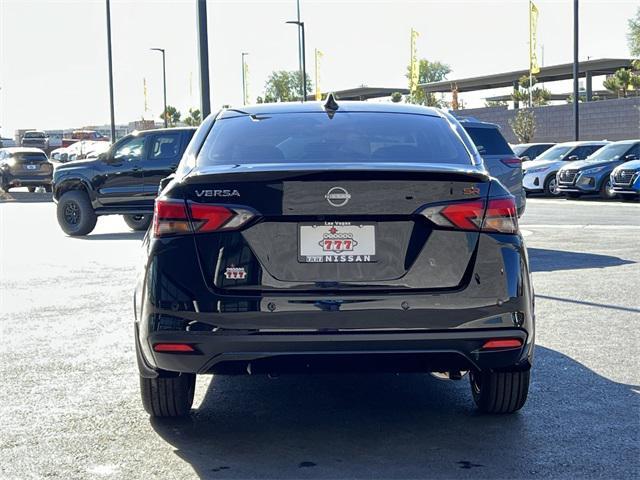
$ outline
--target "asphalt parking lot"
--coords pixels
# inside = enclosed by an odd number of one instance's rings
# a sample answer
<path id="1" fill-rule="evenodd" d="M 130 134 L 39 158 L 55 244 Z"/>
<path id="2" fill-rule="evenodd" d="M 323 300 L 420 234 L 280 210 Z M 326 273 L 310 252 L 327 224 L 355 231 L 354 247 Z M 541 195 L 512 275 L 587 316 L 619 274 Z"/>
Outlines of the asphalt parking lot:
<path id="1" fill-rule="evenodd" d="M 0 394 L 0 478 L 308 478 L 632 478 L 640 469 L 640 289 L 640 204 L 531 198 L 521 224 L 527 240 L 537 296 L 537 348 L 529 401 L 520 413 L 508 416 L 481 415 L 475 411 L 467 381 L 443 382 L 426 375 L 311 376 L 203 378 L 198 383 L 194 413 L 187 421 L 150 421 L 140 405 L 132 336 L 132 294 L 142 235 L 130 232 L 121 217 L 100 218 L 94 233 L 84 238 L 65 237 L 56 223 L 54 206 L 45 195 L 19 193 L 0 205 L 0 371 L 4 382 Z"/>

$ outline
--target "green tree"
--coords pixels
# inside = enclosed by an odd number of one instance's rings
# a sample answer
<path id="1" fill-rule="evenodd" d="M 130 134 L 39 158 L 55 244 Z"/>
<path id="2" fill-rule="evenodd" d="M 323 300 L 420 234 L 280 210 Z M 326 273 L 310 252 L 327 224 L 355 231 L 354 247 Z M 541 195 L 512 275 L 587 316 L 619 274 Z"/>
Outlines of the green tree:
<path id="1" fill-rule="evenodd" d="M 403 97 L 403 95 L 399 92 L 393 92 L 391 96 L 391 101 L 394 103 L 398 103 L 402 101 Z"/>
<path id="2" fill-rule="evenodd" d="M 299 71 L 286 71 L 282 70 L 272 72 L 265 85 L 264 103 L 283 102 L 299 100 L 300 96 L 301 75 Z M 307 74 L 306 83 L 306 90 L 307 94 L 312 91 L 312 84 Z"/>
<path id="3" fill-rule="evenodd" d="M 531 82 L 529 76 L 524 75 L 519 80 L 520 90 L 515 90 L 512 94 L 512 100 L 523 103 L 525 107 L 548 105 L 551 95 L 550 91 L 542 87 L 536 87 L 537 81 L 536 77 L 532 75 Z"/>
<path id="4" fill-rule="evenodd" d="M 529 109 L 519 109 L 513 119 L 509 119 L 509 124 L 520 143 L 530 143 L 534 137 L 536 126 L 536 122 L 534 112 Z"/>
<path id="5" fill-rule="evenodd" d="M 196 126 L 200 125 L 202 121 L 200 109 L 194 109 L 190 108 L 188 116 L 184 118 L 184 123 L 190 126 Z"/>
<path id="6" fill-rule="evenodd" d="M 623 68 L 618 70 L 612 75 L 607 77 L 603 82 L 603 86 L 608 90 L 620 97 L 626 98 L 631 88 L 636 89 L 639 84 L 640 86 L 640 74 L 628 69 Z"/>
<path id="7" fill-rule="evenodd" d="M 419 66 L 418 84 L 429 83 L 445 80 L 447 75 L 452 72 L 450 66 L 438 61 L 431 62 L 426 59 L 419 59 Z M 426 93 L 422 88 L 418 88 L 415 92 L 407 96 L 407 101 L 410 103 L 429 106 L 442 107 L 448 104 L 443 98 L 439 98 L 433 93 Z M 407 72 L 406 76 L 410 82 L 411 64 L 407 68 Z"/>
<path id="8" fill-rule="evenodd" d="M 628 20 L 628 27 L 629 29 L 627 35 L 628 45 L 632 56 L 636 57 L 640 57 L 640 6 L 636 12 L 636 16 Z"/>
<path id="9" fill-rule="evenodd" d="M 181 113 L 173 106 L 167 105 L 166 109 L 160 116 L 161 120 L 167 119 L 167 123 L 169 127 L 174 127 L 179 122 L 181 117 Z"/>
<path id="10" fill-rule="evenodd" d="M 490 108 L 507 106 L 508 105 L 506 101 L 500 100 L 486 100 L 485 103 L 485 107 Z"/>

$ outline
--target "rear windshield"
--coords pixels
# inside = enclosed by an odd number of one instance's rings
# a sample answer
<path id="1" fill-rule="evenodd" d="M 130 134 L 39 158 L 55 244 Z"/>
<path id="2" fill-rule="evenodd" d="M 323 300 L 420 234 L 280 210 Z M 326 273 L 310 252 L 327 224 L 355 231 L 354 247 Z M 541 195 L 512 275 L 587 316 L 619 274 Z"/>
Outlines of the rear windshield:
<path id="1" fill-rule="evenodd" d="M 27 132 L 24 134 L 24 138 L 45 138 L 45 134 L 42 132 Z"/>
<path id="2" fill-rule="evenodd" d="M 246 115 L 223 118 L 216 121 L 198 157 L 198 163 L 205 165 L 230 164 L 316 162 L 393 162 L 459 164 L 472 165 L 471 157 L 461 140 L 453 131 L 446 120 L 439 117 L 411 114 L 363 112 L 337 112 L 331 119 L 325 112 L 293 113 L 267 114 L 251 117 Z"/>
<path id="3" fill-rule="evenodd" d="M 38 162 L 47 161 L 47 156 L 43 153 L 36 153 L 38 152 L 30 153 L 25 153 L 17 152 L 19 153 L 14 153 L 10 156 L 14 159 L 19 163 L 26 162 Z"/>
<path id="4" fill-rule="evenodd" d="M 513 152 L 504 138 L 497 128 L 476 127 L 466 126 L 463 123 L 463 126 L 472 139 L 481 155 L 513 155 Z"/>

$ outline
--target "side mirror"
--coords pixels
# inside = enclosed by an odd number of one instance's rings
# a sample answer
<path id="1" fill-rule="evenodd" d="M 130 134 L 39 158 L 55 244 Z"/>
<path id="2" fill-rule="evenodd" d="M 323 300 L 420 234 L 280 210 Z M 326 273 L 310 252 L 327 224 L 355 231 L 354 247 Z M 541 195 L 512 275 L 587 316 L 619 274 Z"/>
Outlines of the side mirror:
<path id="1" fill-rule="evenodd" d="M 570 161 L 574 161 L 579 160 L 579 157 L 576 155 L 572 155 L 570 156 L 565 160 Z"/>
<path id="2" fill-rule="evenodd" d="M 107 161 L 108 157 L 106 152 L 102 152 L 104 153 L 100 153 L 96 158 L 101 161 Z"/>
<path id="3" fill-rule="evenodd" d="M 158 196 L 162 192 L 167 185 L 175 178 L 175 174 L 171 174 L 160 181 L 158 189 Z"/>
<path id="4" fill-rule="evenodd" d="M 634 154 L 629 154 L 624 157 L 624 161 L 630 161 L 637 160 L 638 158 L 638 156 Z"/>
<path id="5" fill-rule="evenodd" d="M 529 161 L 531 160 L 529 156 L 524 156 L 520 157 L 522 162 Z"/>

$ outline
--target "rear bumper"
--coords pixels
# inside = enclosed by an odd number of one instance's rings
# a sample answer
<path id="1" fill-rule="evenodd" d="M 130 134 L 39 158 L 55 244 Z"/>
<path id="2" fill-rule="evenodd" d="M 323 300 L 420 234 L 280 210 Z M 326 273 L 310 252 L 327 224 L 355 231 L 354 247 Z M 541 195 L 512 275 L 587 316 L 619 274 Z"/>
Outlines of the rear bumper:
<path id="1" fill-rule="evenodd" d="M 52 182 L 52 175 L 13 175 L 10 173 L 0 171 L 0 181 L 5 185 L 9 187 L 30 186 L 37 186 L 50 185 Z"/>
<path id="2" fill-rule="evenodd" d="M 261 334 L 223 332 L 219 334 L 154 334 L 148 339 L 151 344 L 170 342 L 189 343 L 195 350 L 194 354 L 153 352 L 151 359 L 146 359 L 137 347 L 140 371 L 143 376 L 154 377 L 159 369 L 166 372 L 234 374 L 328 372 L 362 372 L 439 371 L 503 369 L 527 369 L 531 367 L 534 339 L 523 329 L 446 331 L 305 333 Z M 522 341 L 522 347 L 495 350 L 482 350 L 486 340 L 507 338 Z"/>
<path id="3" fill-rule="evenodd" d="M 377 371 L 393 366 L 393 370 L 437 371 L 478 369 L 529 368 L 535 329 L 534 301 L 526 251 L 521 236 L 483 233 L 479 238 L 475 258 L 469 265 L 460 285 L 456 288 L 435 290 L 406 289 L 393 291 L 368 291 L 352 292 L 349 288 L 309 292 L 264 291 L 260 294 L 238 291 L 228 294 L 220 294 L 208 288 L 195 255 L 177 257 L 175 249 L 170 249 L 176 242 L 157 243 L 139 279 L 134 297 L 137 342 L 142 374 L 154 376 L 155 372 L 226 373 L 246 372 L 250 362 L 254 372 L 288 370 L 290 365 L 337 364 L 340 370 L 363 370 L 363 364 Z M 522 339 L 523 346 L 509 351 L 479 351 L 486 340 L 505 337 Z M 185 354 L 154 352 L 156 343 L 188 343 L 196 352 Z"/>

